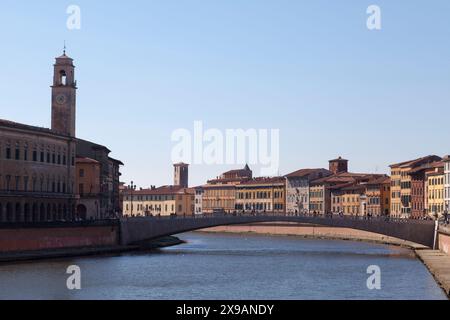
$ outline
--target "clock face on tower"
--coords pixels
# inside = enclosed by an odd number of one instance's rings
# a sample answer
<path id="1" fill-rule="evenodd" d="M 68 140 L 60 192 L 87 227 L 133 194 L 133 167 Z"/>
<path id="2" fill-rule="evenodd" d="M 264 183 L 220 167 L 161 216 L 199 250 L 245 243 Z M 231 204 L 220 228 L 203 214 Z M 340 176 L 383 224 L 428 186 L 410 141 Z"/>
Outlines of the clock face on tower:
<path id="1" fill-rule="evenodd" d="M 67 100 L 67 99 L 66 95 L 62 94 L 60 94 L 56 96 L 56 103 L 60 105 L 64 104 Z"/>

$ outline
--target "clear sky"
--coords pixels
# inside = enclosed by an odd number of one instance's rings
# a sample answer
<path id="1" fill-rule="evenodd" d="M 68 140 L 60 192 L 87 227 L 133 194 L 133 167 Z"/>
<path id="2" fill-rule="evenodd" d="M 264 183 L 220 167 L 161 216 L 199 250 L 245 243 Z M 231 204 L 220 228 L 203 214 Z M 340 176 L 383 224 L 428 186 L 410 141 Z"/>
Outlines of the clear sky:
<path id="1" fill-rule="evenodd" d="M 193 130 L 194 121 L 201 120 L 206 128 L 280 129 L 280 173 L 284 174 L 305 167 L 327 167 L 327 161 L 340 155 L 349 159 L 351 171 L 388 172 L 388 164 L 430 154 L 444 155 L 450 153 L 450 1 L 313 0 L 208 0 L 56 1 L 0 0 L 0 118 L 46 127 L 50 126 L 50 90 L 53 59 L 62 53 L 63 41 L 67 40 L 68 54 L 75 59 L 78 84 L 77 135 L 107 146 L 114 152 L 110 155 L 125 162 L 122 179 L 126 182 L 133 180 L 140 186 L 172 184 L 171 133 L 178 128 Z M 234 166 L 196 165 L 190 169 L 191 185 L 200 184 Z M 368 31 L 366 7 L 375 3 L 381 8 L 382 30 Z M 81 30 L 68 30 L 66 9 L 73 3 L 81 8 Z"/>

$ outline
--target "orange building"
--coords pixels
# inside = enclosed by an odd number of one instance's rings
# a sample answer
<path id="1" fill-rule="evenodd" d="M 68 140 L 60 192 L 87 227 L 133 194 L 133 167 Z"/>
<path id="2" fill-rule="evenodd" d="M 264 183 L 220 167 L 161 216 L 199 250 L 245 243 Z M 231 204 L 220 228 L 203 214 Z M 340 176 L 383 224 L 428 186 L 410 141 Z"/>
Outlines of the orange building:
<path id="1" fill-rule="evenodd" d="M 390 215 L 390 188 L 391 182 L 390 177 L 386 176 L 369 181 L 366 185 L 367 209 L 367 213 L 373 216 L 386 216 Z"/>
<path id="2" fill-rule="evenodd" d="M 77 217 L 83 219 L 100 219 L 100 195 L 101 189 L 100 185 L 101 173 L 101 163 L 93 159 L 78 157 L 76 160 L 76 175 L 75 179 L 76 183 L 75 188 L 78 199 L 77 202 Z"/>

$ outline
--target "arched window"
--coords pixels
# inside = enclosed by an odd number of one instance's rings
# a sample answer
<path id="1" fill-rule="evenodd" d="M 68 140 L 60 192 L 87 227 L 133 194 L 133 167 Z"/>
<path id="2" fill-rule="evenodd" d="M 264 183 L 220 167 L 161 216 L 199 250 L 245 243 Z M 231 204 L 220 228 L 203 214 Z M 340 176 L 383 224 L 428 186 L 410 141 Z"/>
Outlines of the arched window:
<path id="1" fill-rule="evenodd" d="M 67 76 L 65 71 L 63 70 L 61 70 L 60 73 L 60 84 L 64 86 L 68 85 L 67 84 Z"/>

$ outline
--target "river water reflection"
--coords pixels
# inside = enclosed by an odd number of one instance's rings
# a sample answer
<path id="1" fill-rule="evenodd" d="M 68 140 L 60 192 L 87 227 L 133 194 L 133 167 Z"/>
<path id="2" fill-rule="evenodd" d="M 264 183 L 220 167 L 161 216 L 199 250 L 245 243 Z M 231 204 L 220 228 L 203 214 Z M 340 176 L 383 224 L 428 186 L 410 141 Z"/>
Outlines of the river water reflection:
<path id="1" fill-rule="evenodd" d="M 235 235 L 190 233 L 179 236 L 187 244 L 146 253 L 142 252 L 117 256 L 94 257 L 0 265 L 0 299 L 266 299 L 447 299 L 426 268 L 414 255 L 412 251 L 402 248 L 358 242 L 316 240 L 306 240 L 294 237 L 276 237 L 249 235 Z M 66 267 L 77 264 L 81 269 L 82 290 L 70 292 L 66 286 Z M 369 290 L 366 283 L 368 278 L 367 268 L 373 264 L 381 268 L 381 290 Z"/>

